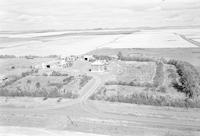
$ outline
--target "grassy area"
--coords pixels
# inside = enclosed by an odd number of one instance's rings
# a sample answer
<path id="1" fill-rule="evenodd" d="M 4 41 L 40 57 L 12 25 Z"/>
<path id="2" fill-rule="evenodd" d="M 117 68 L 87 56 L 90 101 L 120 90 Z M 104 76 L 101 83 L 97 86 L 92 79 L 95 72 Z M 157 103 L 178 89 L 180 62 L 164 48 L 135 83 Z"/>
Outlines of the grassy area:
<path id="1" fill-rule="evenodd" d="M 114 75 L 116 83 L 117 82 L 124 82 L 131 83 L 129 82 L 140 83 L 149 83 L 153 82 L 153 78 L 155 73 L 156 65 L 154 62 L 146 62 L 128 61 L 116 61 L 112 63 L 108 66 L 108 69 L 110 69 L 110 74 Z"/>
<path id="2" fill-rule="evenodd" d="M 175 60 L 165 60 L 164 58 L 160 59 L 153 59 L 152 63 L 156 65 L 151 68 L 150 61 L 144 62 L 144 60 L 139 61 L 138 59 L 135 61 L 129 57 L 127 60 L 134 63 L 129 63 L 129 68 L 125 65 L 120 66 L 118 63 L 118 68 L 115 68 L 115 71 L 121 71 L 114 73 L 116 78 L 113 80 L 107 81 L 103 86 L 98 89 L 97 93 L 92 96 L 91 95 L 91 99 L 104 100 L 114 102 L 118 102 L 131 103 L 151 105 L 162 106 L 185 107 L 196 107 L 200 108 L 200 99 L 199 95 L 200 91 L 199 87 L 200 85 L 200 78 L 199 74 L 193 65 L 189 63 L 181 61 Z M 138 71 L 134 70 L 134 67 L 141 63 L 147 63 L 147 67 L 143 67 L 143 69 L 138 69 Z M 135 80 L 135 74 L 140 79 L 140 77 L 144 77 L 144 80 Z M 150 78 L 143 75 L 154 73 Z M 126 59 L 120 64 L 126 64 Z M 150 68 L 154 70 L 154 72 L 149 72 Z"/>

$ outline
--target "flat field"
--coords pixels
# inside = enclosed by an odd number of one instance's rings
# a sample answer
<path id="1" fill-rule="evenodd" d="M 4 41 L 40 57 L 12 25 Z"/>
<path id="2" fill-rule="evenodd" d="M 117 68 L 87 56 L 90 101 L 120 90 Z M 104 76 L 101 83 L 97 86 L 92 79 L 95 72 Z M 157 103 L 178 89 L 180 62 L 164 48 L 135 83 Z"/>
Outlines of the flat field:
<path id="1" fill-rule="evenodd" d="M 90 30 L 64 31 L 52 32 L 41 32 L 33 33 L 35 32 L 23 33 L 0 33 L 1 42 L 0 49 L 0 54 L 15 55 L 43 55 L 41 56 L 56 54 L 83 54 L 89 51 L 99 48 L 191 48 L 198 47 L 198 44 L 192 43 L 187 40 L 182 38 L 180 35 L 183 35 L 187 37 L 195 40 L 198 35 L 199 28 L 190 28 L 175 29 L 177 28 L 171 29 L 154 29 L 150 30 L 136 29 L 123 29 L 118 28 L 114 29 Z M 192 35 L 192 37 L 189 36 Z"/>
<path id="2" fill-rule="evenodd" d="M 116 78 L 116 81 L 133 82 L 152 82 L 153 78 L 153 77 L 155 73 L 156 66 L 154 62 L 145 62 L 127 61 L 115 61 L 117 62 L 113 62 L 107 67 L 111 70 L 110 73 L 111 74 Z"/>

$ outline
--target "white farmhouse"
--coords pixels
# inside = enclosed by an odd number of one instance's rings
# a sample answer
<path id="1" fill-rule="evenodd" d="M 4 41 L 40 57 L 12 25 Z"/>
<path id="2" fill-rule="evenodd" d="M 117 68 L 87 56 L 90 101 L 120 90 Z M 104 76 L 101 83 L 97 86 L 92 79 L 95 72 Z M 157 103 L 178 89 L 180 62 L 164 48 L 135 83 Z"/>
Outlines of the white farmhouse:
<path id="1" fill-rule="evenodd" d="M 91 70 L 89 71 L 94 72 L 105 72 L 107 69 L 107 63 L 105 63 L 105 61 L 98 60 L 92 63 L 91 64 Z"/>

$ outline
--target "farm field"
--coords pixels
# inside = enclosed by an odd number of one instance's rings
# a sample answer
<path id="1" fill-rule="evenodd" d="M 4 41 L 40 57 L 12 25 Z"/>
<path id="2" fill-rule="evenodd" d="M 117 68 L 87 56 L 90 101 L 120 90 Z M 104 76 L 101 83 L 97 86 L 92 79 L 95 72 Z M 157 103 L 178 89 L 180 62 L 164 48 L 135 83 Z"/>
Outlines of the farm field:
<path id="1" fill-rule="evenodd" d="M 121 134 L 139 136 L 148 135 L 161 136 L 172 135 L 199 136 L 199 118 L 198 120 L 199 113 L 199 109 L 190 109 L 163 107 L 147 106 L 134 104 L 114 103 L 98 101 L 88 101 L 87 106 L 83 108 L 80 104 L 74 104 L 71 106 L 66 106 L 69 104 L 74 102 L 74 99 L 68 100 L 64 99 L 60 102 L 57 102 L 57 99 L 49 99 L 44 101 L 40 98 L 8 98 L 7 102 L 5 102 L 5 98 L 0 98 L 0 124 L 4 126 L 3 132 L 7 131 L 7 134 L 11 133 L 16 130 L 11 128 L 14 126 L 19 126 L 15 129 L 18 130 L 19 129 L 27 130 L 22 127 L 27 127 L 27 129 L 32 129 L 36 134 L 36 129 L 41 128 L 45 128 L 45 132 L 53 135 L 62 134 L 64 135 L 66 130 L 67 130 L 73 133 L 73 131 L 79 131 L 87 133 L 94 133 L 104 135 L 123 135 Z M 20 131 L 19 134 L 24 134 L 24 131 Z"/>
<path id="2" fill-rule="evenodd" d="M 175 29 L 154 29 L 146 30 L 134 28 L 127 29 L 117 28 L 116 29 L 88 30 L 74 30 L 73 32 L 69 31 L 47 32 L 39 32 L 35 33 L 33 32 L 22 34 L 24 33 L 9 33 L 5 34 L 1 33 L 0 35 L 1 43 L 0 49 L 0 54 L 15 55 L 31 55 L 29 54 L 36 55 L 45 56 L 55 54 L 74 54 L 78 55 L 83 54 L 97 48 L 162 48 L 193 48 L 198 46 L 180 37 L 180 35 L 186 35 L 187 38 L 189 34 L 190 35 L 198 35 L 199 28 L 194 29 L 190 28 Z M 76 50 L 78 46 L 79 50 Z"/>

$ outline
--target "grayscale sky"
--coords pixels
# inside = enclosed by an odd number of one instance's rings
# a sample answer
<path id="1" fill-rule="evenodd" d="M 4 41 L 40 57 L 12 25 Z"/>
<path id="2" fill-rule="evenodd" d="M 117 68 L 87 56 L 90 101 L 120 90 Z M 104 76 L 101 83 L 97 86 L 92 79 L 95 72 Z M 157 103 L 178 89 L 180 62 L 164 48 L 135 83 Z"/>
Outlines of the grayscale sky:
<path id="1" fill-rule="evenodd" d="M 19 31 L 42 30 L 46 30 L 53 29 L 60 30 L 67 29 L 110 28 L 128 27 L 151 26 L 175 26 L 200 25 L 200 0 L 0 0 L 0 31 Z"/>

